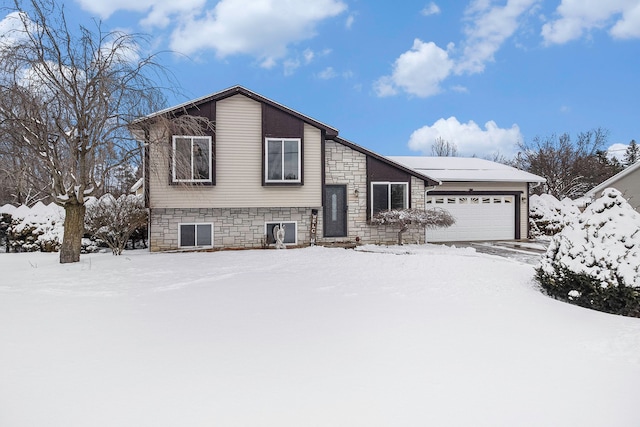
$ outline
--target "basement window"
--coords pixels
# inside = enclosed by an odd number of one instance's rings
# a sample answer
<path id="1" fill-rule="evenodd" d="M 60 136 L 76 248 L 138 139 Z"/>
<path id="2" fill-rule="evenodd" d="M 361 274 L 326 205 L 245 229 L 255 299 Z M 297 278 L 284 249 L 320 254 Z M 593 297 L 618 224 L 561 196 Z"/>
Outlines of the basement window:
<path id="1" fill-rule="evenodd" d="M 178 246 L 181 248 L 209 248 L 213 246 L 213 224 L 209 223 L 181 223 L 179 226 Z"/>

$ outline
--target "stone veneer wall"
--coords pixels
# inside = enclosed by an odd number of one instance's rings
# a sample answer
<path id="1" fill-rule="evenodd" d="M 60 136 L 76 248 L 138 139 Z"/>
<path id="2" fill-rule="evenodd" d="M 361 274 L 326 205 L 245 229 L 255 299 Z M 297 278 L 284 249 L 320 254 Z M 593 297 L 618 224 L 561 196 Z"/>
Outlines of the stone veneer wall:
<path id="1" fill-rule="evenodd" d="M 325 141 L 325 185 L 346 185 L 348 209 L 347 237 L 321 237 L 318 241 L 327 243 L 340 242 L 355 242 L 358 236 L 361 243 L 384 244 L 397 244 L 397 229 L 389 226 L 371 226 L 367 221 L 367 178 L 366 155 L 334 141 Z M 424 186 L 423 181 L 412 177 L 411 186 L 411 192 L 412 208 L 424 208 Z M 424 243 L 424 228 L 412 228 L 403 234 L 403 240 L 407 243 Z M 320 210 L 318 228 L 320 236 L 323 230 L 322 217 L 322 211 Z"/>
<path id="2" fill-rule="evenodd" d="M 155 208 L 150 216 L 151 220 L 150 229 L 149 246 L 151 251 L 178 250 L 178 224 L 183 223 L 213 223 L 213 248 L 259 248 L 263 247 L 265 236 L 265 223 L 277 221 L 295 221 L 297 225 L 297 246 L 308 246 L 310 242 L 310 232 L 311 212 L 312 208 L 164 208 Z"/>

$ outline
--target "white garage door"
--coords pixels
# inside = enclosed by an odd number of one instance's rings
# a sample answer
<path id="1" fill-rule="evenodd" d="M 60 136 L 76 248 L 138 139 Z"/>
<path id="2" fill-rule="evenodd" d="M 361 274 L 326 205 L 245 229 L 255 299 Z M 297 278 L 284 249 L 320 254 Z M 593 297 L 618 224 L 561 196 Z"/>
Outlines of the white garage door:
<path id="1" fill-rule="evenodd" d="M 427 197 L 427 208 L 438 207 L 448 210 L 456 219 L 456 223 L 452 227 L 441 229 L 426 229 L 426 242 L 433 242 L 493 240 L 507 240 L 515 238 L 515 196 L 492 195 L 474 196 L 437 195 Z"/>

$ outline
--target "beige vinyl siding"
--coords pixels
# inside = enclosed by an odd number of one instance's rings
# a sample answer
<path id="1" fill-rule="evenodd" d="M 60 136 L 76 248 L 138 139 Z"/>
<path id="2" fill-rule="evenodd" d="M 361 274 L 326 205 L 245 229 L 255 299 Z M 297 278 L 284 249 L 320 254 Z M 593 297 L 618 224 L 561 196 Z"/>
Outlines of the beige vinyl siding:
<path id="1" fill-rule="evenodd" d="M 640 210 L 640 171 L 636 170 L 613 183 L 608 187 L 614 188 L 621 192 L 635 210 Z M 596 199 L 601 197 L 602 191 L 594 195 Z"/>
<path id="2" fill-rule="evenodd" d="M 289 206 L 316 206 L 318 207 L 322 205 L 322 142 L 322 134 L 320 129 L 304 123 L 304 186 L 299 190 L 302 190 L 300 196 L 304 201 Z M 293 196 L 298 198 L 298 195 Z"/>
<path id="3" fill-rule="evenodd" d="M 215 138 L 216 166 L 216 186 L 169 185 L 169 176 L 150 177 L 150 200 L 152 208 L 217 208 L 270 207 L 312 207 L 321 206 L 321 131 L 315 127 L 305 124 L 304 131 L 304 186 L 262 186 L 263 165 L 262 108 L 260 103 L 242 95 L 236 95 L 216 102 L 216 134 Z M 152 158 L 160 160 L 159 171 L 168 171 L 168 161 L 165 155 L 154 158 L 152 149 Z"/>

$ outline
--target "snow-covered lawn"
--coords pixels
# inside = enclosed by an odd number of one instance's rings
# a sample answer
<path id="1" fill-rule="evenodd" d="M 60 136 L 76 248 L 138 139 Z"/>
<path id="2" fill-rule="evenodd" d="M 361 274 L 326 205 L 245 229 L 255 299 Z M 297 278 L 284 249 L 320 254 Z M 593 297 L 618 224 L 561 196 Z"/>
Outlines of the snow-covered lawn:
<path id="1" fill-rule="evenodd" d="M 389 248 L 378 253 L 320 247 L 285 251 L 263 250 L 205 253 L 153 254 L 143 251 L 126 252 L 121 258 L 105 254 L 83 255 L 80 264 L 59 265 L 57 253 L 0 254 L 0 426 L 133 426 L 623 426 L 640 426 L 640 412 L 637 407 L 640 378 L 640 319 L 612 316 L 559 302 L 540 294 L 533 281 L 533 266 L 465 249 L 427 245 Z"/>

